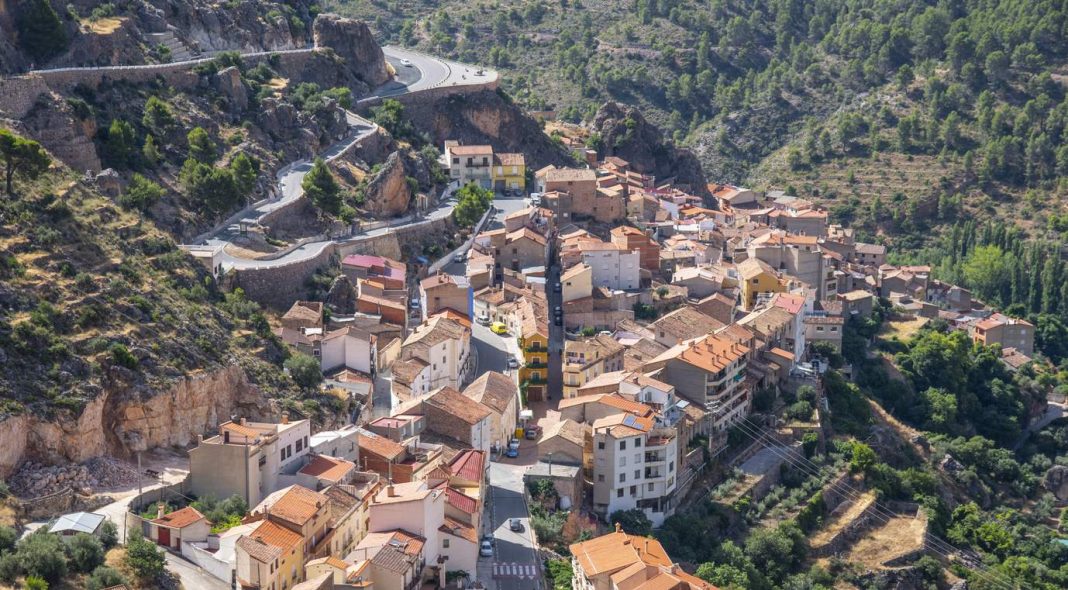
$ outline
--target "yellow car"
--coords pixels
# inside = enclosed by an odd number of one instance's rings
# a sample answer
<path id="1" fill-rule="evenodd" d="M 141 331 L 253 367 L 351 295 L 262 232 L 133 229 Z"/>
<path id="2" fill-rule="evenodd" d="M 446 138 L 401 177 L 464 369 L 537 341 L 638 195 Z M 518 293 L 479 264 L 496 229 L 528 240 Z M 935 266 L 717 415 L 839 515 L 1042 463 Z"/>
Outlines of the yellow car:
<path id="1" fill-rule="evenodd" d="M 491 326 L 491 331 L 496 334 L 501 335 L 507 334 L 508 330 L 505 324 L 501 322 L 494 322 Z"/>

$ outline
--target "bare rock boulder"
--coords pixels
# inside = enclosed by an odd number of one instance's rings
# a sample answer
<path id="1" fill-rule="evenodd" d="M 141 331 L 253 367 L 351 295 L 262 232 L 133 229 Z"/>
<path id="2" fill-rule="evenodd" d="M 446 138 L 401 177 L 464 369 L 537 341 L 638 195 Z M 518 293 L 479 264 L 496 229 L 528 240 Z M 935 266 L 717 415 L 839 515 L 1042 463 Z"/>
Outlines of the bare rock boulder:
<path id="1" fill-rule="evenodd" d="M 382 168 L 370 179 L 365 192 L 365 207 L 375 215 L 389 217 L 401 215 L 407 211 L 413 197 L 412 189 L 407 180 L 407 173 L 405 163 L 398 151 L 390 154 Z"/>
<path id="2" fill-rule="evenodd" d="M 387 67 L 383 51 L 374 38 L 367 24 L 363 21 L 341 17 L 335 14 L 319 14 L 312 25 L 315 47 L 332 49 L 338 56 L 344 59 L 349 70 L 373 88 L 389 80 L 391 76 Z"/>
<path id="3" fill-rule="evenodd" d="M 1064 501 L 1068 500 L 1068 467 L 1060 465 L 1055 465 L 1046 472 L 1043 482 L 1043 486 L 1055 496 L 1060 501 Z"/>
<path id="4" fill-rule="evenodd" d="M 230 99 L 232 105 L 236 110 L 243 111 L 247 108 L 249 103 L 247 91 L 242 81 L 240 70 L 235 66 L 231 66 L 220 71 L 213 76 L 211 82 L 212 87 L 223 95 Z"/>
<path id="5" fill-rule="evenodd" d="M 327 295 L 325 303 L 337 314 L 346 315 L 350 315 L 356 313 L 356 293 L 352 283 L 348 276 L 342 274 L 335 278 Z"/>

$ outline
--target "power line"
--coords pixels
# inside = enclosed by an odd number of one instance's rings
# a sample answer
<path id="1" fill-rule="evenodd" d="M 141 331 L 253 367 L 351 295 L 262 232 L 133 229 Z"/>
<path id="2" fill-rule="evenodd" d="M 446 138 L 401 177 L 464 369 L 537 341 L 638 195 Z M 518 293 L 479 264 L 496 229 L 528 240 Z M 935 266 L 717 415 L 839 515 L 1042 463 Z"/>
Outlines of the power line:
<path id="1" fill-rule="evenodd" d="M 929 549 L 948 560 L 952 560 L 951 554 L 955 553 L 961 556 L 960 562 L 982 579 L 1007 590 L 1014 590 L 1014 586 L 1004 575 L 988 570 L 974 553 L 960 550 L 934 535 L 928 532 L 926 536 Z M 820 475 L 820 468 L 808 458 L 783 451 L 780 442 L 765 435 L 766 430 L 746 418 L 734 424 L 743 432 L 774 454 L 803 472 L 813 476 Z M 872 513 L 882 524 L 886 524 L 899 516 L 879 506 L 878 502 L 872 502 Z M 841 480 L 831 485 L 831 489 L 840 486 L 847 490 L 844 494 L 855 502 L 863 493 Z M 769 444 L 769 439 L 774 444 Z"/>

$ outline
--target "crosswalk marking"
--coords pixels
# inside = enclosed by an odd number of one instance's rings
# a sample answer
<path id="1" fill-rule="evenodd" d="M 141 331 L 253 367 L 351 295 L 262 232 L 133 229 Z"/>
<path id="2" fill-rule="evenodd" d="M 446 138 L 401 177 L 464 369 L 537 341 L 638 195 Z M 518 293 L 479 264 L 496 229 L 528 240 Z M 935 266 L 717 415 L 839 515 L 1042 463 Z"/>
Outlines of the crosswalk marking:
<path id="1" fill-rule="evenodd" d="M 532 579 L 537 577 L 537 566 L 532 564 L 502 563 L 495 563 L 493 566 L 493 578 L 527 578 Z"/>

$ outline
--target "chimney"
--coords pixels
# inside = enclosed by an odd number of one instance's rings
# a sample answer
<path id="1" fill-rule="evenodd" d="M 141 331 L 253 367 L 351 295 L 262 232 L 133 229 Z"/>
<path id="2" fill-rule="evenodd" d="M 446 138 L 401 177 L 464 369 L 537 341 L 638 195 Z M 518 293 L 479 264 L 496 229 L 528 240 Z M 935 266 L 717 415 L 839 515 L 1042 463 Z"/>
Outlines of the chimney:
<path id="1" fill-rule="evenodd" d="M 198 444 L 202 444 L 204 440 L 204 435 L 202 434 L 198 434 L 197 436 L 197 440 Z"/>
<path id="2" fill-rule="evenodd" d="M 282 412 L 281 417 L 281 424 L 289 424 L 289 416 L 288 412 Z"/>
<path id="3" fill-rule="evenodd" d="M 622 532 L 621 524 L 618 522 L 616 522 L 615 525 L 615 532 L 620 533 L 618 532 Z"/>
<path id="4" fill-rule="evenodd" d="M 166 504 L 162 502 L 158 502 L 160 503 L 157 503 L 157 518 L 161 518 L 165 515 L 166 505 Z"/>
<path id="5" fill-rule="evenodd" d="M 246 419 L 247 418 L 243 417 L 239 419 L 239 424 L 243 426 L 246 425 Z"/>
<path id="6" fill-rule="evenodd" d="M 392 482 L 390 482 L 390 483 L 387 487 L 387 497 L 396 497 L 396 494 L 394 486 Z"/>

